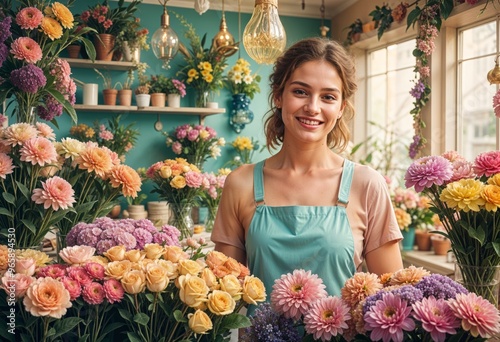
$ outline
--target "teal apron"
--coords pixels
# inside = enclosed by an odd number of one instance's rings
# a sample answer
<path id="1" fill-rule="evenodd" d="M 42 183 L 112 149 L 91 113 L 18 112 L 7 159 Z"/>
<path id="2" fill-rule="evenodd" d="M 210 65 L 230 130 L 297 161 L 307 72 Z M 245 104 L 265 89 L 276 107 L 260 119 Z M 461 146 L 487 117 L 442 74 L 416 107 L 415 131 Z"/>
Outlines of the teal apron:
<path id="1" fill-rule="evenodd" d="M 345 206 L 347 205 L 354 171 L 354 164 L 346 159 L 343 168 L 337 206 L 267 206 L 264 202 L 263 171 L 264 161 L 257 163 L 254 170 L 254 195 L 257 206 L 246 237 L 246 251 L 250 273 L 262 280 L 266 288 L 267 298 L 269 302 L 274 281 L 287 273 L 291 273 L 296 269 L 308 270 L 322 278 L 329 295 L 339 295 L 345 281 L 355 274 L 354 251 L 354 241 Z M 253 308 L 249 308 L 249 312 L 253 312 Z"/>

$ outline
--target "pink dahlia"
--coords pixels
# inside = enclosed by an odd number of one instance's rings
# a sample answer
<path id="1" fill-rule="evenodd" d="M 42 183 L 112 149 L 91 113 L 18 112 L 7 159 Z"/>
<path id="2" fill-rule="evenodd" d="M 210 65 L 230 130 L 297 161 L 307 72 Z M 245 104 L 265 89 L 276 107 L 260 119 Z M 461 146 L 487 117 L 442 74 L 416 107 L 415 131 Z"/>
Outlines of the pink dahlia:
<path id="1" fill-rule="evenodd" d="M 349 313 L 349 308 L 340 298 L 331 296 L 329 297 L 320 299 L 313 303 L 310 307 L 304 318 L 304 321 L 306 332 L 313 335 L 316 340 L 329 341 L 335 336 L 342 334 L 344 329 L 348 328 L 347 322 L 351 317 Z"/>
<path id="2" fill-rule="evenodd" d="M 417 302 L 412 305 L 414 311 L 413 315 L 417 320 L 421 322 L 423 329 L 431 334 L 432 340 L 438 342 L 442 342 L 446 340 L 446 334 L 454 335 L 456 332 L 456 328 L 460 327 L 460 322 L 449 307 L 447 302 L 443 298 L 437 299 L 433 296 L 428 297 L 430 298 L 423 298 L 421 302 Z"/>
<path id="3" fill-rule="evenodd" d="M 42 52 L 41 48 L 36 41 L 28 37 L 20 37 L 15 40 L 11 45 L 11 51 L 10 51 L 13 55 L 13 57 L 22 61 L 26 61 L 28 63 L 33 64 L 41 60 L 42 56 Z"/>
<path id="4" fill-rule="evenodd" d="M 50 126 L 46 124 L 41 122 L 37 122 L 36 125 L 36 127 L 40 135 L 41 136 L 50 140 L 53 141 L 55 140 L 56 136 L 54 131 Z"/>
<path id="5" fill-rule="evenodd" d="M 426 188 L 430 188 L 434 185 L 441 185 L 452 177 L 453 173 L 453 168 L 451 163 L 443 157 L 439 156 L 427 156 L 418 159 L 413 162 L 408 169 L 405 175 L 405 185 L 408 189 L 413 186 L 417 192 L 420 192 Z"/>
<path id="6" fill-rule="evenodd" d="M 403 331 L 411 331 L 415 329 L 415 323 L 410 316 L 411 311 L 411 307 L 407 306 L 407 302 L 399 297 L 391 293 L 388 293 L 379 300 L 364 315 L 365 326 L 363 327 L 368 331 L 370 331 L 370 338 L 375 341 L 382 339 L 385 342 L 393 341 L 395 342 L 399 342 L 403 341 L 404 337 Z"/>
<path id="7" fill-rule="evenodd" d="M 38 204 L 43 204 L 45 209 L 47 209 L 51 206 L 54 211 L 61 209 L 67 209 L 68 207 L 72 207 L 72 205 L 75 201 L 74 195 L 74 191 L 70 184 L 65 180 L 57 176 L 48 179 L 44 182 L 42 184 L 43 189 L 38 188 L 33 190 L 32 200 Z"/>
<path id="8" fill-rule="evenodd" d="M 377 275 L 373 273 L 361 272 L 356 272 L 353 276 L 346 281 L 343 288 L 341 289 L 341 293 L 342 299 L 346 302 L 352 307 L 354 307 L 360 302 L 364 299 L 374 294 L 380 290 L 383 286 L 380 281 Z"/>
<path id="9" fill-rule="evenodd" d="M 461 319 L 461 326 L 466 331 L 470 331 L 471 335 L 475 337 L 480 336 L 484 338 L 490 338 L 496 335 L 500 332 L 500 315 L 497 308 L 487 300 L 479 296 L 472 292 L 465 294 L 459 294 L 454 298 L 450 299 L 448 302 L 450 308 L 459 319 Z"/>
<path id="10" fill-rule="evenodd" d="M 50 277 L 56 279 L 63 277 L 66 275 L 66 271 L 67 266 L 60 264 L 53 264 L 55 265 L 50 265 L 42 267 L 37 271 L 37 278 L 46 277 Z"/>
<path id="11" fill-rule="evenodd" d="M 110 304 L 112 304 L 116 302 L 120 302 L 124 296 L 124 290 L 122 285 L 121 282 L 113 278 L 110 278 L 104 282 L 103 286 L 106 299 L 108 300 Z"/>
<path id="12" fill-rule="evenodd" d="M 490 151 L 488 152 L 482 153 L 477 156 L 474 161 L 474 170 L 478 177 L 484 176 L 489 177 L 497 173 L 500 173 L 500 151 Z"/>
<path id="13" fill-rule="evenodd" d="M 27 29 L 32 30 L 37 28 L 41 23 L 44 16 L 42 12 L 38 9 L 34 7 L 25 7 L 18 12 L 16 16 L 16 23 L 23 29 Z"/>
<path id="14" fill-rule="evenodd" d="M 126 165 L 116 165 L 111 171 L 109 177 L 110 183 L 112 187 L 116 188 L 120 188 L 124 196 L 133 198 L 137 197 L 137 192 L 140 191 L 142 182 L 140 177 L 138 173 L 132 168 Z"/>
<path id="15" fill-rule="evenodd" d="M 297 320 L 309 310 L 311 304 L 317 300 L 327 296 L 323 282 L 316 274 L 311 274 L 311 271 L 307 271 L 302 270 L 294 270 L 292 274 L 288 273 L 281 276 L 281 278 L 276 280 L 271 295 L 271 303 L 274 309 L 279 313 L 284 315 L 285 317 Z"/>
<path id="16" fill-rule="evenodd" d="M 82 288 L 82 296 L 85 302 L 95 305 L 101 304 L 104 300 L 105 296 L 105 293 L 103 287 L 104 286 L 97 282 L 91 282 L 90 284 L 86 285 Z"/>
<path id="17" fill-rule="evenodd" d="M 198 172 L 190 171 L 185 174 L 186 183 L 189 187 L 193 188 L 197 188 L 201 187 L 202 183 L 204 178 L 202 173 Z"/>
<path id="18" fill-rule="evenodd" d="M 104 266 L 96 262 L 87 262 L 84 267 L 87 272 L 90 276 L 96 280 L 104 280 L 105 270 Z"/>
<path id="19" fill-rule="evenodd" d="M 58 153 L 57 155 L 56 149 L 52 142 L 45 138 L 41 137 L 36 137 L 29 140 L 25 142 L 23 146 L 20 150 L 20 160 L 22 161 L 29 162 L 33 165 L 45 166 L 46 164 L 50 164 L 57 161 Z"/>
<path id="20" fill-rule="evenodd" d="M 67 276 L 63 276 L 60 280 L 68 291 L 70 295 L 70 300 L 74 300 L 80 296 L 81 292 L 81 287 L 79 283 L 79 282 L 74 279 Z"/>
<path id="21" fill-rule="evenodd" d="M 92 284 L 92 278 L 82 266 L 72 266 L 67 268 L 67 272 L 68 276 L 77 281 L 81 286 L 85 286 L 90 284 L 91 282 Z"/>
<path id="22" fill-rule="evenodd" d="M 6 179 L 6 175 L 13 173 L 14 166 L 13 165 L 13 160 L 8 155 L 4 153 L 0 153 L 0 178 Z"/>
<path id="23" fill-rule="evenodd" d="M 38 136 L 38 132 L 35 127 L 28 123 L 16 123 L 9 126 L 3 131 L 2 144 L 14 147 L 18 145 L 23 145 L 27 141 Z"/>

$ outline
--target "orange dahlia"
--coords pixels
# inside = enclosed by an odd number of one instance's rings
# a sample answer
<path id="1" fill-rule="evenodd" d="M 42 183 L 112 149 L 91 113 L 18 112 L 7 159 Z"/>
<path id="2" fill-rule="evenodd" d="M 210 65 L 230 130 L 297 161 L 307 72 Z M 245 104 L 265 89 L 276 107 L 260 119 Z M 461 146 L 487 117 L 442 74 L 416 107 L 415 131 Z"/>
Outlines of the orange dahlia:
<path id="1" fill-rule="evenodd" d="M 41 26 L 42 31 L 52 40 L 59 39 L 63 35 L 63 31 L 62 27 L 57 20 L 47 16 L 43 18 Z"/>
<path id="2" fill-rule="evenodd" d="M 140 191 L 142 182 L 140 177 L 138 173 L 132 168 L 126 165 L 116 165 L 111 171 L 109 180 L 113 188 L 117 188 L 122 187 L 122 192 L 125 197 L 130 197 L 134 198 L 137 197 L 137 192 Z"/>

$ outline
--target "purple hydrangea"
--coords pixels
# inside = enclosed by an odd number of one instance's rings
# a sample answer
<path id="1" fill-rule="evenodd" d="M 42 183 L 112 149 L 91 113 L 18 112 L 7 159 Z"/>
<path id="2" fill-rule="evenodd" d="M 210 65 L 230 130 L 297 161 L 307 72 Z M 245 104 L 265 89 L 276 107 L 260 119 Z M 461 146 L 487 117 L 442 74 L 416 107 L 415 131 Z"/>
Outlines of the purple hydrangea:
<path id="1" fill-rule="evenodd" d="M 158 232 L 158 229 L 154 226 L 153 222 L 147 219 L 142 219 L 138 220 L 131 220 L 133 221 L 132 223 L 135 228 L 141 228 L 147 230 L 149 233 L 154 234 Z"/>
<path id="2" fill-rule="evenodd" d="M 377 301 L 382 299 L 386 294 L 391 293 L 395 295 L 406 301 L 408 306 L 410 306 L 417 301 L 421 301 L 424 297 L 423 292 L 419 289 L 411 285 L 406 285 L 390 290 L 382 290 L 377 292 L 377 293 L 366 298 L 365 302 L 363 305 L 363 315 L 370 310 L 371 307 L 375 305 Z"/>
<path id="3" fill-rule="evenodd" d="M 10 80 L 13 85 L 18 88 L 22 91 L 35 94 L 38 90 L 46 85 L 47 80 L 42 70 L 38 67 L 32 64 L 28 64 L 20 68 L 13 70 L 10 75 Z"/>
<path id="4" fill-rule="evenodd" d="M 99 241 L 98 242 L 95 248 L 96 248 L 96 253 L 100 255 L 101 255 L 105 252 L 112 247 L 116 245 L 113 239 L 104 239 Z"/>
<path id="5" fill-rule="evenodd" d="M 93 234 L 91 228 L 86 228 L 88 229 L 84 229 L 78 234 L 77 238 L 77 241 L 76 241 L 78 245 L 92 246 L 96 245 L 98 241 L 98 237 Z"/>
<path id="6" fill-rule="evenodd" d="M 40 118 L 47 121 L 50 121 L 56 117 L 61 116 L 63 112 L 63 105 L 56 100 L 52 95 L 48 95 L 43 97 L 44 105 L 39 105 L 37 108 L 37 113 Z"/>
<path id="7" fill-rule="evenodd" d="M 143 228 L 136 228 L 132 233 L 132 234 L 135 238 L 137 243 L 136 248 L 141 249 L 143 249 L 145 245 L 152 242 L 153 240 L 153 235 L 147 230 Z"/>
<path id="8" fill-rule="evenodd" d="M 437 299 L 443 298 L 441 299 L 447 300 L 451 298 L 455 298 L 457 294 L 461 293 L 465 294 L 469 292 L 460 284 L 448 277 L 438 274 L 432 274 L 422 278 L 422 280 L 416 284 L 415 283 L 415 288 L 421 290 L 423 294 L 426 298 L 432 295 Z"/>
<path id="9" fill-rule="evenodd" d="M 240 341 L 245 342 L 299 342 L 303 340 L 298 330 L 295 328 L 293 320 L 280 315 L 272 310 L 270 303 L 264 303 L 259 305 L 254 314 L 250 319 L 253 324 L 249 327 L 245 328 L 245 331 Z"/>
<path id="10" fill-rule="evenodd" d="M 10 16 L 6 16 L 0 23 L 0 43 L 4 43 L 11 35 L 11 31 L 10 31 L 12 19 Z"/>
<path id="11" fill-rule="evenodd" d="M 4 43 L 0 43 L 0 67 L 4 63 L 7 58 L 8 54 L 8 48 Z"/>
<path id="12" fill-rule="evenodd" d="M 73 246 L 77 245 L 77 239 L 78 235 L 82 230 L 87 228 L 87 224 L 83 222 L 80 222 L 75 225 L 68 233 L 66 237 L 66 242 L 67 246 Z"/>
<path id="13" fill-rule="evenodd" d="M 137 242 L 136 238 L 131 234 L 123 231 L 121 233 L 114 236 L 114 240 L 116 244 L 117 245 L 121 245 L 125 246 L 126 250 L 130 250 L 136 248 Z"/>

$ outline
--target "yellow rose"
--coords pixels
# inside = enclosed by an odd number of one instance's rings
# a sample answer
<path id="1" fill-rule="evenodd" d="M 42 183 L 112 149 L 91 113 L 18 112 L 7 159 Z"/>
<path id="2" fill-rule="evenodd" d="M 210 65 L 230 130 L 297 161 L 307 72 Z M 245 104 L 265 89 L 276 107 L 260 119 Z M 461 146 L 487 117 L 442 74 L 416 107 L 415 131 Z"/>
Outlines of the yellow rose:
<path id="1" fill-rule="evenodd" d="M 167 275 L 167 270 L 161 266 L 157 264 L 153 263 L 149 263 L 146 267 L 145 273 L 146 277 L 146 285 L 149 291 L 154 292 L 160 292 L 164 290 L 167 286 L 169 282 L 169 279 Z"/>
<path id="2" fill-rule="evenodd" d="M 240 282 L 237 277 L 231 274 L 230 274 L 221 279 L 220 284 L 220 288 L 231 295 L 233 299 L 237 301 L 241 299 L 242 291 L 243 290 L 241 285 Z"/>
<path id="3" fill-rule="evenodd" d="M 186 180 L 183 176 L 177 175 L 179 176 L 175 176 L 170 182 L 170 186 L 175 189 L 181 189 L 185 187 L 186 185 Z"/>
<path id="4" fill-rule="evenodd" d="M 214 268 L 218 266 L 222 266 L 227 260 L 229 257 L 222 253 L 217 251 L 211 251 L 207 254 L 206 258 L 206 262 L 209 267 L 213 269 Z"/>
<path id="5" fill-rule="evenodd" d="M 144 250 L 146 254 L 146 258 L 154 260 L 160 258 L 164 252 L 164 248 L 160 245 L 155 243 L 149 243 L 144 246 Z"/>
<path id="6" fill-rule="evenodd" d="M 188 314 L 189 323 L 188 321 L 189 328 L 195 333 L 198 334 L 203 334 L 212 329 L 214 327 L 210 318 L 204 311 L 200 310 L 196 310 L 194 313 Z"/>
<path id="7" fill-rule="evenodd" d="M 189 274 L 178 277 L 179 295 L 180 299 L 187 305 L 195 308 L 203 304 L 207 300 L 207 296 L 209 289 L 204 280 L 198 277 Z"/>
<path id="8" fill-rule="evenodd" d="M 146 285 L 146 280 L 145 273 L 140 270 L 131 270 L 123 275 L 121 279 L 121 283 L 125 291 L 130 294 L 135 294 L 139 293 L 143 291 Z"/>
<path id="9" fill-rule="evenodd" d="M 200 277 L 205 281 L 205 282 L 211 291 L 220 289 L 220 284 L 218 283 L 217 278 L 210 268 L 204 268 L 201 273 Z"/>
<path id="10" fill-rule="evenodd" d="M 224 291 L 216 290 L 208 295 L 208 299 L 207 306 L 211 312 L 217 315 L 227 315 L 233 312 L 235 308 L 236 303 L 232 296 L 228 293 Z"/>
<path id="11" fill-rule="evenodd" d="M 167 260 L 159 259 L 161 260 L 156 260 L 155 263 L 164 268 L 165 268 L 167 276 L 170 280 L 172 280 L 176 279 L 179 275 L 178 269 L 178 265 L 177 264 L 170 261 L 171 260 Z"/>
<path id="12" fill-rule="evenodd" d="M 121 261 L 125 259 L 126 248 L 122 245 L 120 245 L 112 247 L 102 254 L 105 256 L 110 260 L 113 261 Z"/>
<path id="13" fill-rule="evenodd" d="M 168 166 L 162 166 L 159 171 L 160 176 L 165 179 L 168 179 L 172 174 L 172 169 Z"/>
<path id="14" fill-rule="evenodd" d="M 123 277 L 125 273 L 129 272 L 131 270 L 132 264 L 130 261 L 126 260 L 121 260 L 123 261 L 115 261 L 108 263 L 105 267 L 105 274 L 109 277 L 119 280 Z"/>
<path id="15" fill-rule="evenodd" d="M 253 276 L 246 276 L 243 285 L 243 299 L 246 303 L 255 305 L 259 302 L 263 302 L 266 298 L 266 294 L 265 287 L 263 283 L 260 279 Z"/>
<path id="16" fill-rule="evenodd" d="M 176 263 L 183 259 L 187 259 L 188 255 L 183 251 L 181 247 L 177 246 L 165 246 L 165 251 L 163 255 L 164 259 L 169 260 L 172 262 Z"/>
<path id="17" fill-rule="evenodd" d="M 130 261 L 136 263 L 142 260 L 146 257 L 146 253 L 144 251 L 136 250 L 130 250 L 125 252 L 125 259 Z"/>
<path id="18" fill-rule="evenodd" d="M 187 259 L 183 259 L 185 260 L 179 260 L 178 265 L 179 273 L 182 275 L 190 274 L 193 275 L 197 275 L 201 272 L 202 268 L 202 266 L 197 262 L 193 260 Z"/>

